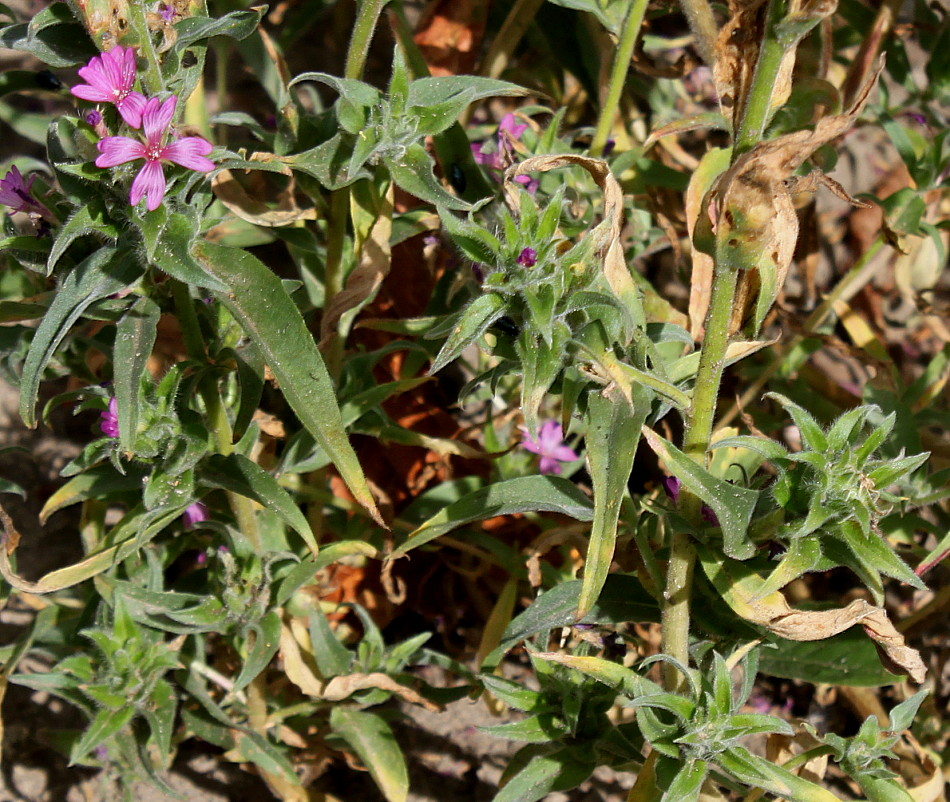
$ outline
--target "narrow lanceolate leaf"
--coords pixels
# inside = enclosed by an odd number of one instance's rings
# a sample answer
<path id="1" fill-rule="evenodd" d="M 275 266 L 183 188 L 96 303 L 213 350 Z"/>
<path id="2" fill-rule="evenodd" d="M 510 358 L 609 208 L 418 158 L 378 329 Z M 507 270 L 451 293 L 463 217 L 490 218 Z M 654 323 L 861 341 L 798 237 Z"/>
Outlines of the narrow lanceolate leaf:
<path id="1" fill-rule="evenodd" d="M 262 352 L 265 361 L 275 375 L 288 402 L 302 423 L 327 453 L 358 502 L 364 506 L 377 523 L 384 525 L 356 455 L 346 435 L 331 378 L 301 315 L 278 278 L 259 260 L 248 252 L 203 242 L 195 248 L 195 255 L 205 268 L 230 288 L 228 293 L 215 293 Z"/>
<path id="2" fill-rule="evenodd" d="M 35 403 L 42 374 L 54 353 L 72 326 L 93 303 L 125 289 L 139 278 L 141 270 L 136 261 L 126 253 L 124 258 L 120 258 L 120 252 L 113 248 L 103 248 L 95 252 L 76 267 L 63 281 L 33 338 L 23 369 L 20 387 L 20 417 L 29 428 L 36 426 Z"/>
<path id="3" fill-rule="evenodd" d="M 408 774 L 404 756 L 390 728 L 381 717 L 373 713 L 335 705 L 330 714 L 330 726 L 334 733 L 342 737 L 347 742 L 367 768 L 388 802 L 405 802 L 408 795 Z"/>
<path id="4" fill-rule="evenodd" d="M 114 349 L 113 374 L 119 430 L 119 444 L 122 451 L 131 453 L 138 426 L 138 411 L 141 381 L 157 335 L 157 327 L 160 314 L 160 308 L 147 297 L 141 296 L 118 322 Z"/>
<path id="5" fill-rule="evenodd" d="M 486 293 L 476 299 L 461 312 L 449 336 L 429 370 L 430 375 L 437 372 L 460 356 L 465 349 L 487 331 L 491 324 L 503 315 L 505 310 L 505 303 L 501 296 L 493 293 Z"/>
<path id="6" fill-rule="evenodd" d="M 554 476 L 529 476 L 498 482 L 468 494 L 430 518 L 409 535 L 408 540 L 392 552 L 391 558 L 395 558 L 452 530 L 465 524 L 501 515 L 541 511 L 556 512 L 584 521 L 591 520 L 593 511 L 591 501 L 569 480 Z"/>
<path id="7" fill-rule="evenodd" d="M 735 485 L 712 475 L 704 468 L 688 457 L 671 443 L 647 427 L 642 430 L 650 446 L 688 490 L 703 501 L 712 509 L 721 525 L 725 553 L 737 559 L 749 559 L 755 551 L 754 543 L 746 536 L 759 492 Z"/>
<path id="8" fill-rule="evenodd" d="M 199 468 L 199 479 L 204 484 L 230 491 L 254 500 L 274 512 L 300 535 L 314 554 L 318 552 L 318 546 L 307 520 L 289 494 L 272 475 L 243 455 L 234 453 L 228 456 L 214 455 L 202 462 Z"/>
<path id="9" fill-rule="evenodd" d="M 597 392 L 590 395 L 587 413 L 589 424 L 586 442 L 590 471 L 594 487 L 594 515 L 577 615 L 582 618 L 597 600 L 608 574 L 614 553 L 620 507 L 626 488 L 639 442 L 640 432 L 650 408 L 651 395 L 642 385 L 632 384 L 631 389 L 632 407 L 619 390 L 609 394 Z"/>

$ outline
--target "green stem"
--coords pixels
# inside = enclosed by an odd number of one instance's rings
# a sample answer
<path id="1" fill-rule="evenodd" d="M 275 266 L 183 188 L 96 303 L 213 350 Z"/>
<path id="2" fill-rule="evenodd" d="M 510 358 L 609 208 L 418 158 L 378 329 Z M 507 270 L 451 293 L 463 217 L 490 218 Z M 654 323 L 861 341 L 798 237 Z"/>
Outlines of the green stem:
<path id="1" fill-rule="evenodd" d="M 717 265 L 714 276 L 709 310 L 692 401 L 683 440 L 685 454 L 704 467 L 729 340 L 729 326 L 739 271 L 731 267 Z M 688 654 L 692 581 L 696 556 L 689 533 L 680 532 L 672 534 L 662 614 L 663 651 L 688 666 Z M 688 521 L 698 528 L 701 524 L 701 500 L 684 488 L 681 498 L 681 510 Z M 667 665 L 663 668 L 667 688 L 679 689 L 685 680 L 675 667 Z"/>
<path id="2" fill-rule="evenodd" d="M 765 33 L 754 72 L 750 89 L 743 108 L 739 111 L 741 115 L 737 130 L 733 152 L 733 161 L 760 142 L 770 117 L 773 91 L 786 49 L 775 34 L 775 27 L 784 18 L 786 10 L 785 0 L 770 0 L 766 15 Z"/>
<path id="3" fill-rule="evenodd" d="M 679 0 L 682 10 L 694 35 L 696 48 L 706 65 L 710 67 L 714 66 L 716 60 L 715 49 L 718 36 L 718 29 L 708 0 Z"/>
<path id="4" fill-rule="evenodd" d="M 591 155 L 598 157 L 602 154 L 619 107 L 623 90 L 639 32 L 642 25 L 649 0 L 634 0 L 620 35 L 615 59 L 608 84 L 608 92 L 601 110 L 590 149 Z"/>
<path id="5" fill-rule="evenodd" d="M 134 34 L 135 43 L 147 62 L 147 67 L 145 71 L 139 73 L 143 87 L 148 95 L 157 95 L 166 89 L 157 51 L 147 24 L 146 13 L 147 4 L 143 2 L 132 2 L 127 4 L 128 15 L 127 19 Z"/>
<path id="6" fill-rule="evenodd" d="M 357 7 L 357 15 L 348 49 L 345 67 L 344 78 L 358 80 L 362 76 L 374 32 L 380 15 L 388 0 L 358 0 Z"/>
<path id="7" fill-rule="evenodd" d="M 481 75 L 494 78 L 499 78 L 509 64 L 512 54 L 519 43 L 545 0 L 516 0 L 487 53 L 479 71 Z"/>

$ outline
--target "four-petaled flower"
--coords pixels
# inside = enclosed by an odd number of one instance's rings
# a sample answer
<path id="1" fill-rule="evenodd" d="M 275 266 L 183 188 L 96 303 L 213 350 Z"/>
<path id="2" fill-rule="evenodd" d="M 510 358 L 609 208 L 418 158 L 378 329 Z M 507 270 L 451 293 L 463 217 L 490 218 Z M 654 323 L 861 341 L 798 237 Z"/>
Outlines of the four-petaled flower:
<path id="1" fill-rule="evenodd" d="M 0 180 L 0 204 L 6 205 L 15 212 L 21 212 L 42 217 L 52 222 L 56 219 L 45 206 L 33 197 L 31 190 L 36 176 L 32 174 L 25 179 L 16 166 L 12 166 L 4 178 Z"/>
<path id="2" fill-rule="evenodd" d="M 526 450 L 540 456 L 539 469 L 542 474 L 560 474 L 562 470 L 560 463 L 577 460 L 579 456 L 570 448 L 563 444 L 564 437 L 561 425 L 555 421 L 546 421 L 539 429 L 537 439 L 533 438 L 527 430 L 522 427 L 522 447 Z"/>
<path id="3" fill-rule="evenodd" d="M 104 137 L 97 146 L 101 154 L 94 163 L 100 167 L 113 167 L 143 158 L 146 162 L 132 183 L 130 191 L 130 203 L 134 206 L 145 196 L 148 211 L 153 211 L 160 206 L 166 190 L 166 182 L 161 162 L 165 160 L 198 172 L 208 172 L 214 168 L 214 163 L 205 157 L 214 149 L 211 143 L 200 137 L 183 137 L 164 144 L 177 102 L 177 96 L 172 96 L 163 102 L 156 98 L 149 98 L 142 113 L 142 127 L 145 137 L 145 143 L 123 136 Z"/>
<path id="4" fill-rule="evenodd" d="M 117 46 L 110 50 L 92 58 L 86 66 L 78 70 L 78 75 L 88 83 L 74 86 L 70 90 L 73 95 L 85 100 L 95 102 L 106 102 L 114 104 L 122 118 L 130 127 L 139 128 L 142 123 L 142 115 L 147 101 L 143 94 L 133 91 L 136 74 L 136 57 L 133 49 Z"/>
<path id="5" fill-rule="evenodd" d="M 185 529 L 190 529 L 199 523 L 209 519 L 209 513 L 207 507 L 201 502 L 194 502 L 186 508 L 182 514 L 182 518 Z"/>
<path id="6" fill-rule="evenodd" d="M 109 399 L 107 410 L 101 411 L 99 426 L 102 433 L 107 436 L 114 439 L 119 438 L 119 430 L 117 414 L 117 402 L 114 396 Z"/>

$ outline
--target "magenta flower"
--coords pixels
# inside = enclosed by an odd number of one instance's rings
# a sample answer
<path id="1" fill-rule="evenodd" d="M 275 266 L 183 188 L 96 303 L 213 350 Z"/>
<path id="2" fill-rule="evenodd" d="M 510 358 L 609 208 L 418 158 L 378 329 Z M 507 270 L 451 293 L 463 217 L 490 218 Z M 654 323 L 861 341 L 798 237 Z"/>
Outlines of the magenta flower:
<path id="1" fill-rule="evenodd" d="M 145 143 L 123 136 L 104 137 L 97 146 L 101 154 L 94 163 L 100 167 L 113 167 L 143 158 L 146 162 L 132 183 L 130 191 L 130 202 L 134 207 L 145 196 L 148 211 L 153 211 L 161 205 L 166 189 L 166 182 L 161 162 L 168 161 L 198 172 L 208 172 L 214 168 L 214 163 L 205 157 L 214 149 L 211 143 L 200 137 L 183 137 L 164 144 L 177 102 L 177 97 L 173 96 L 162 102 L 155 98 L 149 98 L 141 115 Z"/>
<path id="2" fill-rule="evenodd" d="M 32 187 L 36 176 L 32 174 L 25 179 L 16 166 L 12 166 L 4 178 L 0 180 L 0 204 L 7 205 L 13 212 L 21 212 L 42 217 L 52 222 L 57 221 L 48 208 L 32 196 Z"/>
<path id="3" fill-rule="evenodd" d="M 514 154 L 512 141 L 518 141 L 528 126 L 527 124 L 516 124 L 514 113 L 507 113 L 502 119 L 497 130 L 493 149 L 489 153 L 482 150 L 487 144 L 472 143 L 471 147 L 474 159 L 477 164 L 487 167 L 491 171 L 503 172 L 513 160 Z M 533 194 L 538 188 L 538 180 L 525 175 L 519 175 L 513 180 L 525 187 L 527 191 Z M 495 179 L 500 181 L 500 176 L 496 174 Z"/>
<path id="4" fill-rule="evenodd" d="M 580 458 L 573 450 L 563 444 L 564 437 L 561 425 L 554 421 L 548 421 L 540 426 L 537 439 L 531 437 L 528 431 L 522 427 L 522 447 L 526 450 L 540 456 L 539 469 L 542 474 L 553 474 L 558 475 L 562 472 L 561 462 L 570 462 Z"/>
<path id="5" fill-rule="evenodd" d="M 201 522 L 209 519 L 209 513 L 207 508 L 202 502 L 195 502 L 187 507 L 182 514 L 182 518 L 185 529 L 190 529 Z"/>
<path id="6" fill-rule="evenodd" d="M 91 59 L 86 66 L 78 70 L 78 75 L 88 83 L 75 86 L 70 89 L 73 95 L 85 100 L 95 102 L 107 102 L 115 105 L 122 119 L 133 128 L 139 128 L 142 123 L 142 114 L 147 100 L 142 94 L 132 90 L 136 75 L 136 57 L 133 49 L 116 46 L 111 50 Z"/>
<path id="7" fill-rule="evenodd" d="M 537 253 L 533 248 L 525 247 L 520 253 L 516 261 L 518 265 L 525 267 L 533 267 L 537 262 Z"/>
<path id="8" fill-rule="evenodd" d="M 107 436 L 114 439 L 119 437 L 119 429 L 117 415 L 117 402 L 115 397 L 110 397 L 107 409 L 101 412 L 99 426 L 102 433 Z"/>

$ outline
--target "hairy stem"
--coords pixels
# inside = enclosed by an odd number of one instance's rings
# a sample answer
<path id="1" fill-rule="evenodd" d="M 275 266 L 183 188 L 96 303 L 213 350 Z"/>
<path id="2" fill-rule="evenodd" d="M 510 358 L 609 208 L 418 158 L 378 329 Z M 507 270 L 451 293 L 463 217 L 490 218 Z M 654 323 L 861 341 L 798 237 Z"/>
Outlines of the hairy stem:
<path id="1" fill-rule="evenodd" d="M 704 62 L 711 68 L 716 61 L 715 47 L 718 36 L 718 29 L 708 0 L 680 0 L 680 5 L 695 38 L 695 46 Z"/>
<path id="2" fill-rule="evenodd" d="M 590 150 L 592 156 L 600 156 L 603 152 L 620 105 L 620 101 L 639 32 L 642 25 L 649 0 L 634 0 L 622 29 L 609 81 L 607 95 L 601 109 Z"/>
<path id="3" fill-rule="evenodd" d="M 705 467 L 729 337 L 729 324 L 733 309 L 739 269 L 717 258 L 699 365 L 691 404 L 684 432 L 683 451 L 693 461 Z M 785 17 L 786 0 L 769 0 L 766 16 L 766 27 L 748 97 L 741 112 L 733 154 L 733 161 L 761 141 L 770 115 L 773 89 L 786 49 L 776 35 L 776 26 Z M 696 555 L 688 534 L 678 533 L 671 537 L 671 552 L 662 612 L 663 646 L 665 653 L 688 665 L 691 586 Z M 698 529 L 701 525 L 701 500 L 685 490 L 681 498 L 681 510 L 688 521 Z M 673 666 L 665 667 L 665 681 L 668 688 L 681 688 L 684 680 Z"/>
<path id="4" fill-rule="evenodd" d="M 786 5 L 785 0 L 770 0 L 766 15 L 766 28 L 752 80 L 752 84 L 741 115 L 735 139 L 733 151 L 733 161 L 756 145 L 761 140 L 770 117 L 773 91 L 786 49 L 775 34 L 775 26 L 785 17 Z"/>

